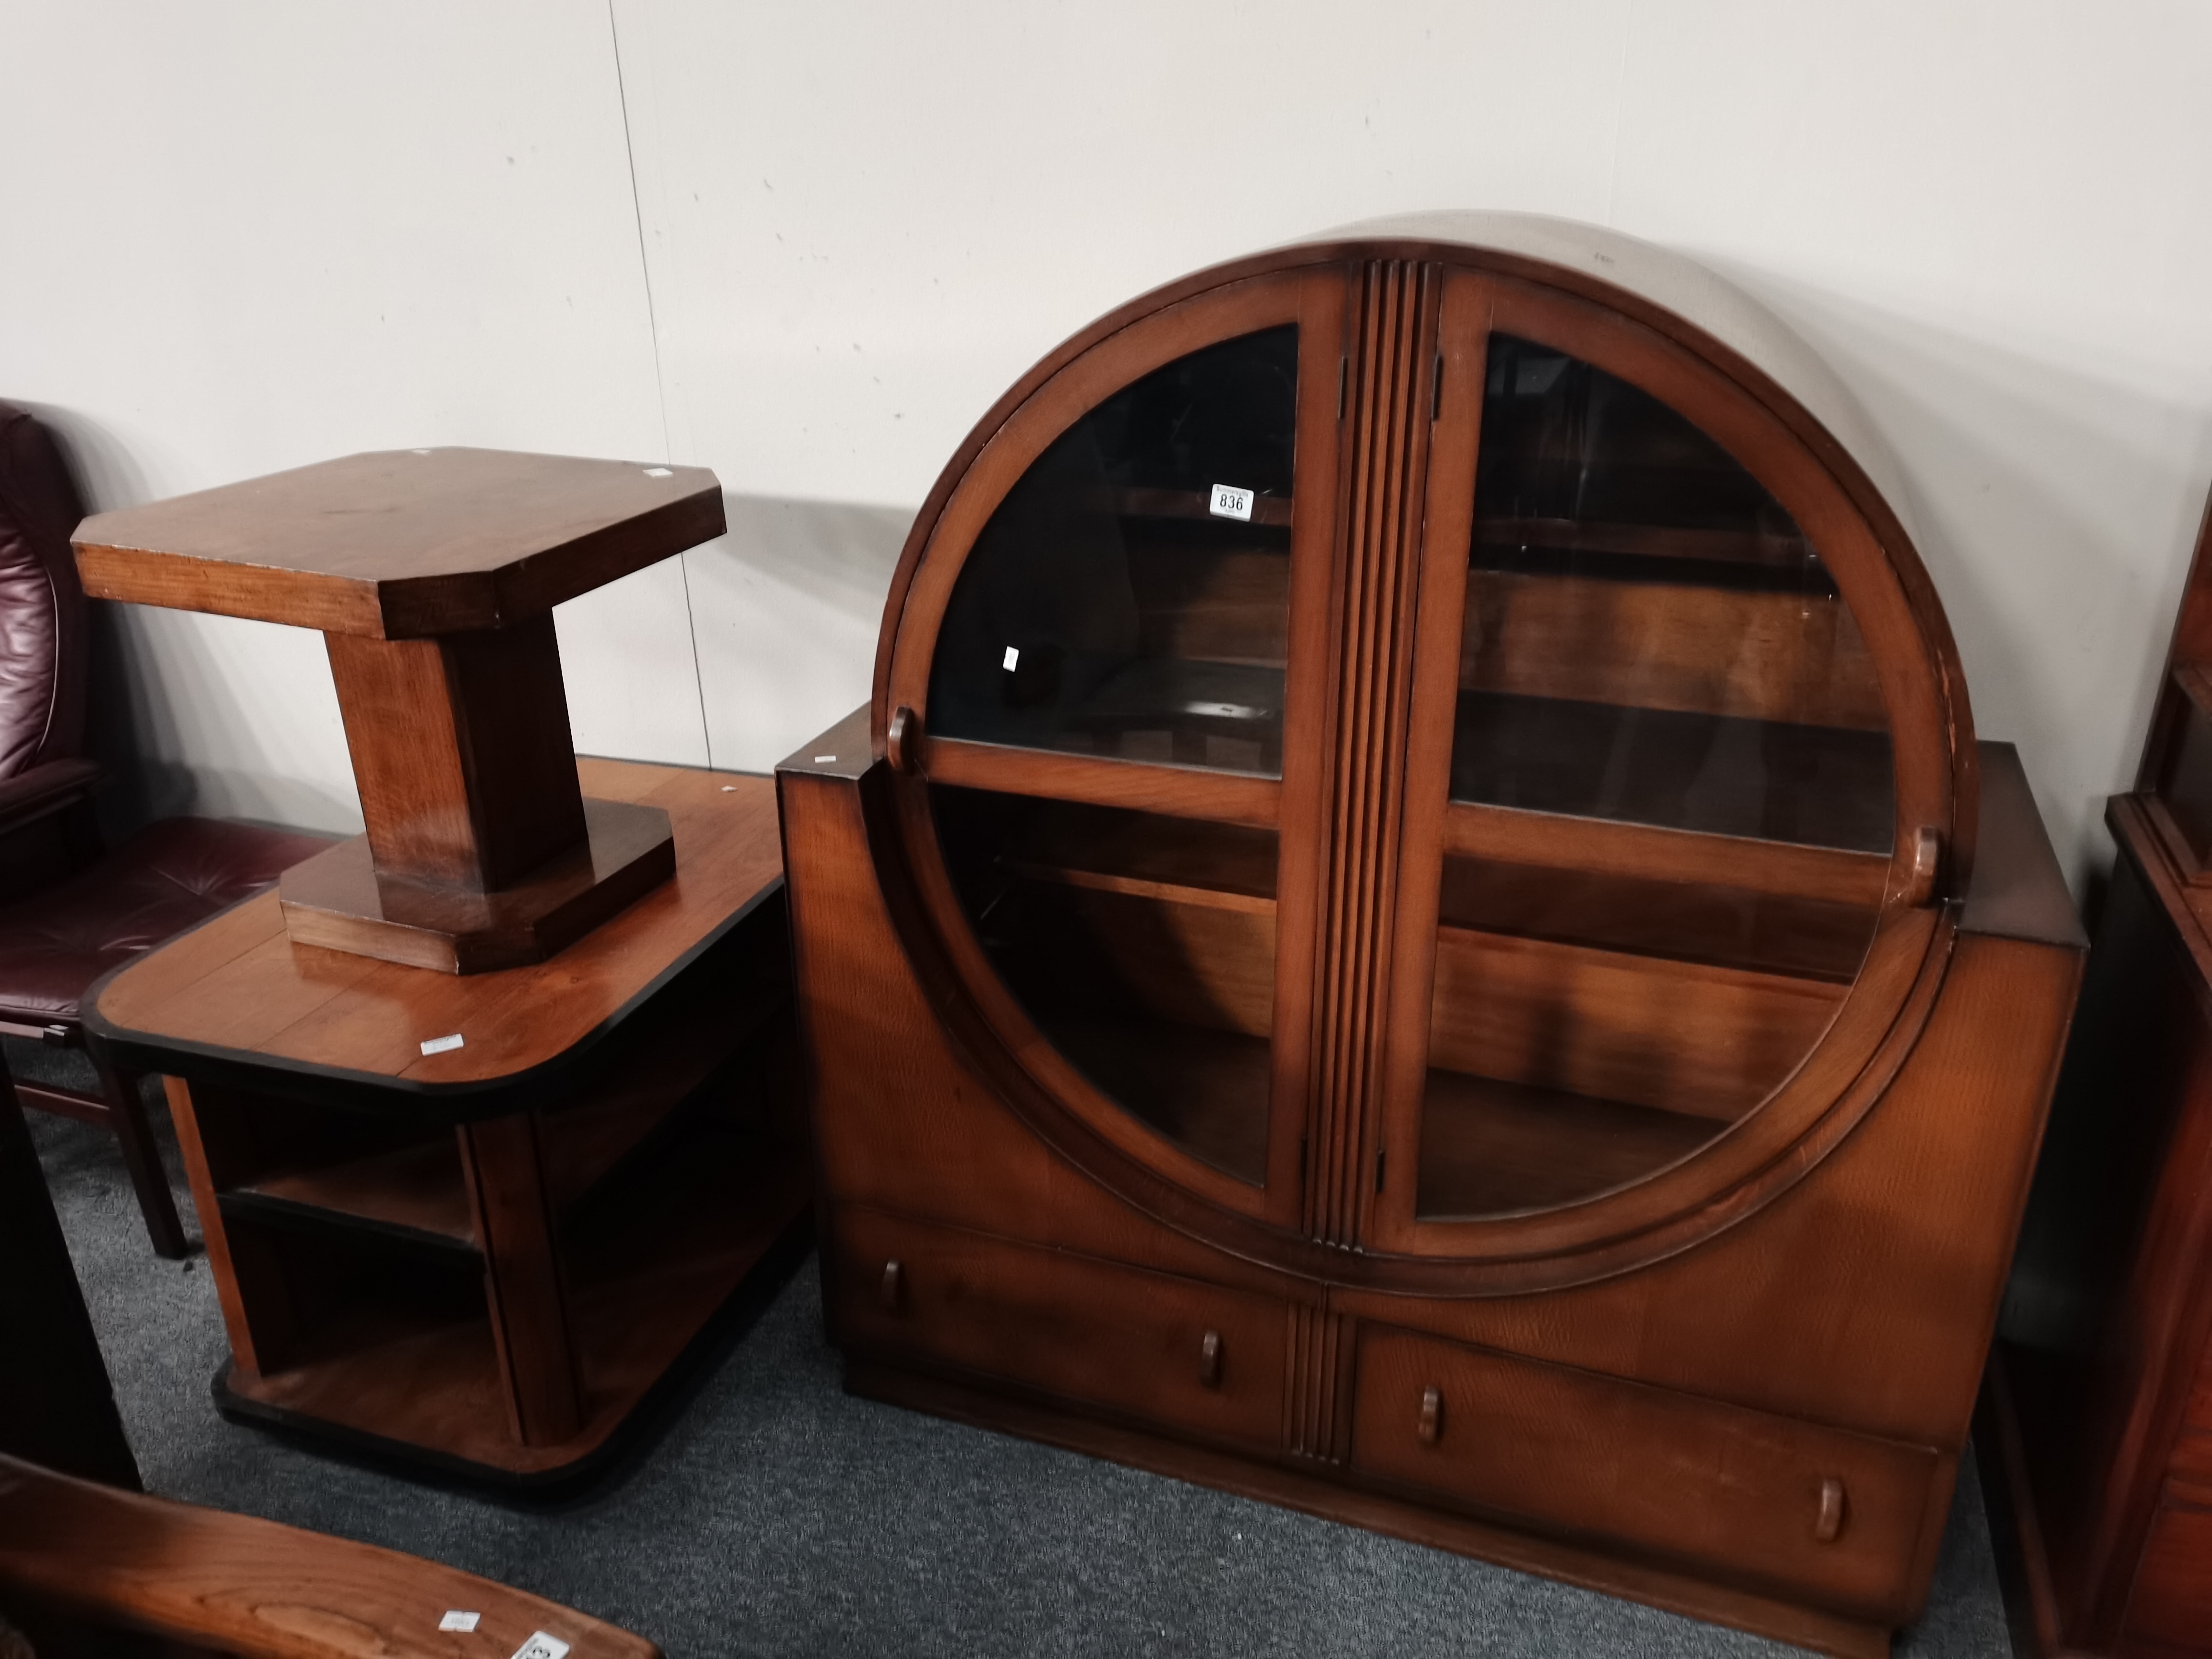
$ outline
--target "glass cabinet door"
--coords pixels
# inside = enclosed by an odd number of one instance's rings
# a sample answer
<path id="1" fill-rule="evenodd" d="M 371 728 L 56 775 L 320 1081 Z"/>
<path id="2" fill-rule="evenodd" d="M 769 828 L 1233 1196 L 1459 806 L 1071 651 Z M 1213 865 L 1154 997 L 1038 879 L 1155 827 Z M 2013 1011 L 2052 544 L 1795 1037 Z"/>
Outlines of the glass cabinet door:
<path id="1" fill-rule="evenodd" d="M 970 552 L 939 632 L 929 687 L 930 729 L 935 736 L 1280 775 L 1298 333 L 1290 324 L 1212 345 L 1162 368 L 1092 409 L 1036 460 L 997 508 Z"/>
<path id="2" fill-rule="evenodd" d="M 1107 1103 L 1210 1171 L 1255 1189 L 1267 1179 L 1275 997 L 1278 831 L 1263 802 L 1283 766 L 1301 329 L 1289 321 L 1243 333 L 1176 358 L 1097 402 L 1043 448 L 992 511 L 966 557 L 938 629 L 928 677 L 929 806 L 954 898 L 997 980 L 1052 1050 Z"/>
<path id="3" fill-rule="evenodd" d="M 1498 1218 L 1575 1204 L 1647 1178 L 1705 1147 L 1772 1097 L 1822 1039 L 1858 973 L 1880 918 L 1896 818 L 1890 731 L 1873 659 L 1819 549 L 1753 473 L 1682 413 L 1626 380 L 1556 347 L 1496 331 L 1484 349 L 1471 533 L 1428 556 L 1465 560 L 1435 917 L 1413 1211 L 1415 1223 Z"/>

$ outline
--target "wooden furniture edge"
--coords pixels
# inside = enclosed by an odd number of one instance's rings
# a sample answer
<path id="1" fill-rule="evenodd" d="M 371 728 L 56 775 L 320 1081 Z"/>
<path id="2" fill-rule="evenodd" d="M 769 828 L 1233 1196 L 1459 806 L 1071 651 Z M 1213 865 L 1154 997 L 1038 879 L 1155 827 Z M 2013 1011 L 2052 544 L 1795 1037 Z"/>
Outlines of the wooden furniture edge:
<path id="1" fill-rule="evenodd" d="M 613 522 L 592 526 L 483 568 L 386 577 L 261 564 L 246 558 L 148 546 L 131 532 L 143 519 L 175 504 L 335 464 L 417 453 L 398 449 L 362 452 L 88 516 L 72 531 L 71 547 L 88 598 L 237 617 L 333 633 L 394 641 L 503 628 L 695 548 L 726 531 L 723 488 L 711 468 L 670 465 L 672 474 L 695 475 L 690 489 Z M 630 538 L 666 550 L 621 557 L 613 572 L 577 586 L 567 566 Z M 634 464 L 594 458 L 532 456 L 528 459 L 592 461 L 621 467 Z M 449 446 L 452 453 L 507 453 L 471 446 Z M 221 605 L 205 602 L 216 589 L 228 596 Z"/>
<path id="2" fill-rule="evenodd" d="M 1850 1659 L 1887 1659 L 1891 1646 L 1887 1627 L 1820 1612 L 1673 1571 L 1453 1515 L 1376 1492 L 1084 1415 L 982 1389 L 915 1369 L 848 1357 L 843 1366 L 846 1391 L 862 1397 L 1071 1450 L 1542 1577 Z"/>
<path id="3" fill-rule="evenodd" d="M 288 1085 L 313 1103 L 384 1112 L 396 1111 L 442 1123 L 462 1124 L 506 1115 L 551 1099 L 617 1030 L 677 979 L 729 940 L 734 930 L 785 889 L 781 872 L 626 1000 L 556 1056 L 502 1077 L 451 1083 L 426 1082 L 180 1039 L 114 1025 L 100 1012 L 99 1000 L 112 981 L 128 973 L 142 958 L 119 964 L 93 983 L 81 1006 L 81 1018 L 89 1037 L 112 1063 L 135 1069 L 246 1088 L 265 1087 L 269 1073 L 282 1073 Z"/>
<path id="4" fill-rule="evenodd" d="M 2156 798 L 2137 793 L 2124 793 L 2107 798 L 2106 817 L 2118 856 L 2134 865 L 2180 949 L 2187 955 L 2199 981 L 2212 987 L 2212 931 L 2191 902 L 2190 873 L 2179 866 L 2152 813 Z M 2212 992 L 2197 992 L 2208 1021 L 2212 1019 Z"/>
<path id="5" fill-rule="evenodd" d="M 285 1659 L 310 1655 L 387 1659 L 509 1650 L 538 1630 L 562 1638 L 584 1655 L 659 1659 L 660 1649 L 646 1638 L 556 1602 L 420 1557 L 266 1521 L 109 1488 L 0 1455 L 0 1585 L 64 1613 L 111 1621 L 157 1636 L 218 1644 L 222 1652 Z M 439 1632 L 439 1619 L 454 1607 L 477 1612 L 484 1622 L 473 1643 Z"/>

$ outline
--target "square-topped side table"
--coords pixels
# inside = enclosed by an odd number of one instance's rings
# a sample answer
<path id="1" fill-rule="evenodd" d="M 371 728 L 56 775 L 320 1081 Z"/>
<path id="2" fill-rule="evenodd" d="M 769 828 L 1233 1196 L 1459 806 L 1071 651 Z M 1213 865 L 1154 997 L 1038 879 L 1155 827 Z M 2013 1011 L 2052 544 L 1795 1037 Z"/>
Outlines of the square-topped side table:
<path id="1" fill-rule="evenodd" d="M 91 597 L 270 621 L 324 632 L 367 830 L 288 872 L 280 885 L 285 924 L 292 939 L 466 974 L 544 959 L 671 872 L 670 823 L 659 809 L 584 798 L 579 788 L 552 607 L 722 532 L 720 487 L 710 470 L 465 448 L 363 453 L 86 519 L 74 537 L 83 586 Z"/>
<path id="2" fill-rule="evenodd" d="M 369 832 L 288 872 L 282 883 L 115 971 L 85 999 L 86 1026 L 98 1050 L 166 1079 L 232 1349 L 214 1389 L 221 1409 L 514 1487 L 563 1482 L 602 1463 L 648 1398 L 803 1247 L 811 1174 L 797 1085 L 778 820 L 772 782 L 747 774 L 574 757 L 550 606 L 720 531 L 720 489 L 708 471 L 466 450 L 357 456 L 86 521 L 76 539 L 88 589 L 104 596 L 288 622 L 325 631 Z"/>

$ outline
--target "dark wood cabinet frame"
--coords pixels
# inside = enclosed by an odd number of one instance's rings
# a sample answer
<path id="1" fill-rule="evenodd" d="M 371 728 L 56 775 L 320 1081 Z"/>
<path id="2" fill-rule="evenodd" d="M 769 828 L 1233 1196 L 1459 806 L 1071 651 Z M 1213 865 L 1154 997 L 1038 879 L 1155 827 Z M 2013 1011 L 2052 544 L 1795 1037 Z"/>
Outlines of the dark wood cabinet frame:
<path id="1" fill-rule="evenodd" d="M 979 422 L 924 505 L 892 581 L 871 704 L 779 769 L 802 1033 L 811 1057 L 828 1319 L 855 1391 L 1047 1439 L 1844 1653 L 1879 1652 L 1923 1599 L 2080 968 L 2082 940 L 2016 757 L 1975 739 L 1954 645 L 1911 539 L 1868 469 L 1727 312 L 1741 296 L 1677 307 L 1651 295 L 1693 289 L 1680 265 L 1649 284 L 1611 269 L 1626 240 L 1553 258 L 1553 230 L 1522 228 L 1503 237 L 1388 231 L 1292 247 L 1204 271 L 1114 312 L 1043 361 Z M 1892 745 L 1894 811 L 1887 854 L 1449 799 L 1488 341 L 1495 331 L 1570 354 L 1686 416 L 1797 521 L 1863 636 Z M 1290 546 L 1281 776 L 990 743 L 932 730 L 933 653 L 969 549 L 1030 466 L 1108 398 L 1200 349 L 1296 323 L 1296 468 L 1286 514 Z M 1417 1188 L 1444 859 L 1452 855 L 1836 904 L 1865 915 L 1872 943 L 1795 1071 L 1703 1146 L 1625 1184 L 1552 1206 L 1452 1220 L 1422 1210 Z M 1267 1152 L 1256 1181 L 1231 1174 L 1125 1109 L 1045 1032 L 988 954 L 954 878 L 935 793 L 950 787 L 1273 833 L 1275 886 L 1217 892 L 1220 911 L 1273 918 Z M 1146 900 L 1142 873 L 1075 884 Z"/>

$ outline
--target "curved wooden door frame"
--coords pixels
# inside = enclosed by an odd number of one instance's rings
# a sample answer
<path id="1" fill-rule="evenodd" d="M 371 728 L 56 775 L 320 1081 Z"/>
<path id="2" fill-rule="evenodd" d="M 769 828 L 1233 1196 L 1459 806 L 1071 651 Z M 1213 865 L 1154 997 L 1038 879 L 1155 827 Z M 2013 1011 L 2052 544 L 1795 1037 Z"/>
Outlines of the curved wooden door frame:
<path id="1" fill-rule="evenodd" d="M 1104 399 L 1157 369 L 1212 344 L 1289 323 L 1299 327 L 1285 730 L 1309 730 L 1327 718 L 1322 669 L 1337 497 L 1338 361 L 1344 352 L 1342 274 L 1328 265 L 1242 278 L 1133 319 L 1046 378 L 980 445 L 926 528 L 892 634 L 884 687 L 886 706 L 910 709 L 921 729 L 909 770 L 894 773 L 893 793 L 915 895 L 946 963 L 1020 1070 L 1100 1140 L 1222 1210 L 1291 1225 L 1298 1201 L 1297 1102 L 1287 1097 L 1285 1079 L 1298 1074 L 1285 1051 L 1303 1045 L 1315 918 L 1307 870 L 1314 814 L 1293 805 L 1311 797 L 1319 759 L 1308 746 L 1285 744 L 1283 779 L 929 738 L 927 696 L 937 637 L 966 559 L 997 507 L 1048 447 Z M 1279 837 L 1267 1177 L 1255 1187 L 1186 1152 L 1097 1087 L 1040 1030 L 987 958 L 953 889 L 928 799 L 928 783 L 939 780 L 1073 800 L 1107 799 L 1117 772 L 1129 781 L 1131 804 L 1193 817 L 1273 826 Z M 949 764 L 936 780 L 931 757 L 941 742 Z"/>
<path id="2" fill-rule="evenodd" d="M 1792 431 L 1714 367 L 1633 320 L 1538 285 L 1461 270 L 1447 283 L 1442 350 L 1449 363 L 1432 451 L 1411 742 L 1382 1132 L 1370 1155 L 1380 1159 L 1380 1192 L 1365 1242 L 1382 1251 L 1495 1264 L 1517 1282 L 1532 1258 L 1603 1249 L 1632 1266 L 1631 1239 L 1644 1237 L 1656 1255 L 1677 1249 L 1753 1211 L 1803 1176 L 1879 1096 L 1852 1085 L 1909 1048 L 1933 999 L 1914 997 L 1929 966 L 1948 958 L 1948 929 L 1905 905 L 1918 827 L 1928 825 L 1951 845 L 1960 764 L 1944 695 L 1948 631 L 1925 628 L 1913 598 L 1844 487 Z M 1497 1218 L 1419 1220 L 1416 1209 L 1449 782 L 1487 340 L 1501 332 L 1560 349 L 1638 386 L 1706 433 L 1775 495 L 1820 553 L 1869 644 L 1889 713 L 1896 799 L 1893 847 L 1876 932 L 1857 977 L 1821 1036 L 1768 1099 L 1687 1157 L 1652 1174 L 1566 1205 Z"/>
<path id="3" fill-rule="evenodd" d="M 999 500 L 1048 443 L 1107 394 L 1177 356 L 1291 316 L 1231 325 L 1201 321 L 1224 296 L 1294 286 L 1303 296 L 1295 546 L 1321 550 L 1293 562 L 1291 662 L 1285 733 L 1328 729 L 1342 492 L 1322 489 L 1318 436 L 1339 471 L 1339 425 L 1310 421 L 1319 356 L 1354 355 L 1350 300 L 1363 266 L 1377 261 L 1426 262 L 1536 309 L 1575 308 L 1629 361 L 1662 362 L 1661 382 L 1685 371 L 1766 447 L 1784 435 L 1790 487 L 1775 492 L 1821 549 L 1876 656 L 1894 733 L 1900 703 L 1920 714 L 1908 726 L 1946 734 L 1946 765 L 1899 760 L 1899 816 L 1882 923 L 1850 997 L 1783 1091 L 1826 1109 L 1796 1109 L 1796 1139 L 1739 1133 L 1762 1108 L 1686 1163 L 1610 1197 L 1604 1226 L 1572 1210 L 1521 1218 L 1513 1249 L 1479 1256 L 1416 1255 L 1370 1234 L 1364 1249 L 1323 1243 L 1300 1231 L 1299 1100 L 1291 1098 L 1279 1041 L 1266 1188 L 1255 1189 L 1185 1153 L 1094 1090 L 1037 1034 L 981 955 L 950 888 L 927 798 L 928 739 L 916 741 L 871 817 L 879 876 L 901 931 L 951 1036 L 1024 1122 L 1095 1179 L 1194 1238 L 1314 1281 L 1421 1295 L 1489 1295 L 1537 1290 L 1605 1278 L 1686 1248 L 1759 1208 L 1808 1170 L 1872 1107 L 1911 1051 L 1941 985 L 1956 929 L 1955 902 L 1905 911 L 1896 872 L 1921 822 L 1945 832 L 1942 898 L 1966 890 L 1977 808 L 1972 721 L 1954 643 L 1928 575 L 1896 515 L 1853 456 L 1785 389 L 1736 350 L 1655 302 L 1589 274 L 1522 256 L 1448 242 L 1395 239 L 1300 245 L 1203 270 L 1127 303 L 1068 340 L 1007 392 L 955 453 L 924 505 L 895 571 L 879 642 L 872 717 L 872 752 L 883 757 L 894 709 L 926 711 L 929 652 L 960 563 Z M 1323 805 L 1318 742 L 1287 742 L 1280 789 L 1268 797 L 1249 778 L 1193 768 L 1141 767 L 1147 809 L 1279 829 L 1276 1034 L 1311 1023 Z M 1083 757 L 947 743 L 948 770 L 1014 780 L 1027 793 L 1110 789 L 1103 761 L 1083 761 L 1084 779 L 1045 775 Z M 1887 568 L 1846 579 L 1829 553 L 1849 538 Z M 1458 392 L 1480 406 L 1480 378 L 1447 371 L 1436 418 L 1448 418 Z M 1872 613 L 1887 641 L 1906 641 L 1911 661 L 1896 662 L 1867 623 Z M 1905 814 L 1941 804 L 1907 828 Z"/>

